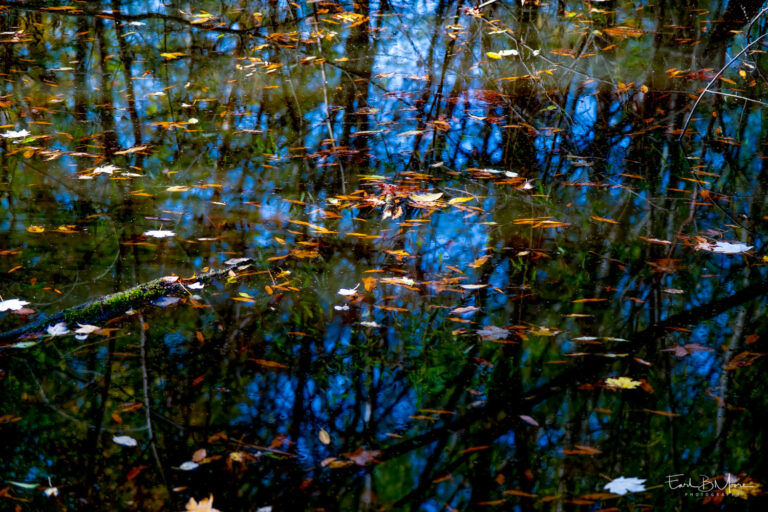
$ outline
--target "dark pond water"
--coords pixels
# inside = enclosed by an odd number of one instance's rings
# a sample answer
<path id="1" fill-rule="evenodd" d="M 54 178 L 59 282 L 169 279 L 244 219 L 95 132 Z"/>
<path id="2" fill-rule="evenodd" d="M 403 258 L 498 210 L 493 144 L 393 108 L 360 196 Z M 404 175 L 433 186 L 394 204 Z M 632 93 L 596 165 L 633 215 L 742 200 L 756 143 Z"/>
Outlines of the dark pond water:
<path id="1" fill-rule="evenodd" d="M 766 438 L 766 189 L 766 20 L 759 2 L 576 2 L 489 2 L 477 9 L 465 1 L 373 2 L 196 1 L 112 2 L 0 2 L 0 332 L 39 322 L 23 336 L 3 336 L 0 352 L 0 510 L 207 510 L 236 511 L 333 510 L 765 510 Z M 77 305 L 166 275 L 184 278 L 178 292 L 156 301 L 135 300 L 102 317 L 53 316 Z M 252 258 L 204 285 L 190 278 L 239 258 Z M 80 322 L 101 329 L 75 337 Z"/>

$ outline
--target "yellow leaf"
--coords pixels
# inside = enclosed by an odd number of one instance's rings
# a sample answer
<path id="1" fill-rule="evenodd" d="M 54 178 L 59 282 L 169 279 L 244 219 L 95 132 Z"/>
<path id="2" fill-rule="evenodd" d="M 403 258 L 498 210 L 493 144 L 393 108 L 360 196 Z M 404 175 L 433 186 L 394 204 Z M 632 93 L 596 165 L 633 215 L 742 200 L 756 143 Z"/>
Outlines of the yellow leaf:
<path id="1" fill-rule="evenodd" d="M 489 58 L 497 60 L 503 58 L 501 57 L 503 56 L 496 52 L 487 52 L 486 54 Z"/>
<path id="2" fill-rule="evenodd" d="M 449 200 L 448 203 L 454 205 L 452 204 L 457 204 L 466 202 L 470 201 L 474 199 L 474 197 L 457 197 Z"/>
<path id="3" fill-rule="evenodd" d="M 469 264 L 469 266 L 476 269 L 481 267 L 490 257 L 491 256 L 485 255 L 475 260 L 473 263 Z"/>
<path id="4" fill-rule="evenodd" d="M 618 222 L 612 219 L 600 217 L 598 216 L 589 216 L 594 220 L 600 222 L 610 223 L 613 224 L 617 224 Z"/>
<path id="5" fill-rule="evenodd" d="M 167 60 L 174 60 L 183 56 L 185 56 L 185 54 L 180 52 L 164 52 L 166 53 L 161 53 L 159 54 Z"/>
<path id="6" fill-rule="evenodd" d="M 377 282 L 376 278 L 370 277 L 363 277 L 362 280 L 366 291 L 370 291 L 376 288 L 377 284 Z"/>
<path id="7" fill-rule="evenodd" d="M 185 186 L 181 185 L 179 186 L 172 186 L 167 188 L 166 191 L 169 192 L 184 192 L 190 190 L 190 186 Z"/>
<path id="8" fill-rule="evenodd" d="M 641 385 L 642 383 L 638 381 L 633 380 L 628 377 L 619 377 L 617 378 L 608 378 L 605 382 L 608 387 L 614 389 L 633 389 Z"/>
<path id="9" fill-rule="evenodd" d="M 427 203 L 437 201 L 441 196 L 442 198 L 443 193 L 427 193 L 423 194 L 414 194 L 409 196 L 410 199 L 416 202 Z"/>
<path id="10" fill-rule="evenodd" d="M 32 225 L 27 228 L 27 232 L 34 233 L 41 233 L 45 231 L 45 227 L 36 225 Z"/>
<path id="11" fill-rule="evenodd" d="M 407 257 L 411 255 L 407 252 L 403 250 L 397 250 L 393 251 L 387 250 L 385 252 L 391 255 L 395 256 L 398 261 L 402 261 L 403 257 Z"/>

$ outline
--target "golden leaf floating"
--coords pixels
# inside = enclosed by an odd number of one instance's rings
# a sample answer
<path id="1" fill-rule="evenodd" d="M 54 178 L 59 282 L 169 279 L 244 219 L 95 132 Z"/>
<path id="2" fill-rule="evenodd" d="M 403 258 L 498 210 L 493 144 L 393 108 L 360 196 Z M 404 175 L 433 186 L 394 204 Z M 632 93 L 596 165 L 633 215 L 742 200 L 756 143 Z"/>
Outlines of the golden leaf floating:
<path id="1" fill-rule="evenodd" d="M 617 378 L 609 378 L 605 380 L 605 384 L 612 389 L 633 389 L 637 387 L 641 386 L 641 382 L 633 380 L 628 377 L 619 377 Z"/>

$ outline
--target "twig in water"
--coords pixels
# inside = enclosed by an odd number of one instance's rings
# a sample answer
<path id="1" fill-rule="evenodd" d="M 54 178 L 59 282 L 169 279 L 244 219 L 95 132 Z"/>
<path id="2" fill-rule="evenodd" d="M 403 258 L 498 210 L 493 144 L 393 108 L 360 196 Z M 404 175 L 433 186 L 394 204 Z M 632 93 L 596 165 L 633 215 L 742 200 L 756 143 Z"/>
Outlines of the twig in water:
<path id="1" fill-rule="evenodd" d="M 737 54 L 726 63 L 710 81 L 698 96 L 691 110 L 688 114 L 684 123 L 680 134 L 677 141 L 681 141 L 686 131 L 692 117 L 697 107 L 705 93 L 709 92 L 708 90 L 714 83 L 727 69 L 734 62 L 750 48 L 768 36 L 767 32 L 747 45 Z"/>

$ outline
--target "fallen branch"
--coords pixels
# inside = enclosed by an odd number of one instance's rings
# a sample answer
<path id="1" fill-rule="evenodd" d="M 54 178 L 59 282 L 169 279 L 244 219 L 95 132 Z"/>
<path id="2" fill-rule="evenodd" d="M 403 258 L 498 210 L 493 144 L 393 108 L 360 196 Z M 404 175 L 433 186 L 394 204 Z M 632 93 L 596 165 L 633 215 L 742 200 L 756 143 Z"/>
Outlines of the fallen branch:
<path id="1" fill-rule="evenodd" d="M 0 342 L 15 341 L 22 337 L 30 337 L 34 334 L 43 333 L 51 326 L 64 321 L 69 326 L 79 323 L 83 324 L 117 316 L 147 301 L 156 299 L 164 296 L 187 291 L 184 283 L 198 282 L 204 284 L 229 275 L 250 266 L 254 261 L 249 258 L 241 258 L 227 261 L 228 266 L 221 269 L 214 269 L 199 275 L 192 279 L 185 280 L 176 276 L 165 276 L 139 285 L 124 291 L 104 296 L 89 302 L 75 306 L 40 319 L 10 331 L 0 334 Z M 0 346 L 0 350 L 7 347 Z"/>

